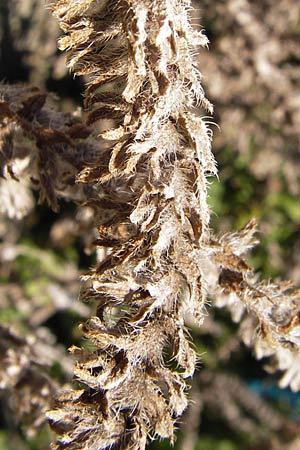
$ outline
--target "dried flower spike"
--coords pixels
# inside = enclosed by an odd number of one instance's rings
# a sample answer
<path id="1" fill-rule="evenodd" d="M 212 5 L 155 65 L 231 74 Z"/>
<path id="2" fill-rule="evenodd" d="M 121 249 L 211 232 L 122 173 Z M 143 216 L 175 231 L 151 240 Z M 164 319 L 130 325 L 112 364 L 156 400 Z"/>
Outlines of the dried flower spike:
<path id="1" fill-rule="evenodd" d="M 78 176 L 78 182 L 94 184 L 96 195 L 92 202 L 98 219 L 99 245 L 111 248 L 106 258 L 84 278 L 93 280 L 92 287 L 85 292 L 84 297 L 98 301 L 97 315 L 83 326 L 83 332 L 94 344 L 95 352 L 72 348 L 78 360 L 75 370 L 76 379 L 87 387 L 83 390 L 64 393 L 57 401 L 57 410 L 48 413 L 52 427 L 62 435 L 52 448 L 145 449 L 147 436 L 157 436 L 173 440 L 174 422 L 187 406 L 184 379 L 194 373 L 196 358 L 185 329 L 184 317 L 191 312 L 201 325 L 204 314 L 204 284 L 201 263 L 209 257 L 206 246 L 209 215 L 206 199 L 206 173 L 216 173 L 210 146 L 211 133 L 205 121 L 196 115 L 194 108 L 200 103 L 211 111 L 211 106 L 204 96 L 201 84 L 201 76 L 195 65 L 194 54 L 198 45 L 207 45 L 207 39 L 202 33 L 194 30 L 189 21 L 189 1 L 90 1 L 59 1 L 54 3 L 53 10 L 66 34 L 60 41 L 60 49 L 69 49 L 68 64 L 78 75 L 89 75 L 90 81 L 86 95 L 86 106 L 92 108 L 88 120 L 89 124 L 105 117 L 117 121 L 116 128 L 101 134 L 106 143 L 99 163 L 84 169 Z"/>
<path id="2" fill-rule="evenodd" d="M 89 77 L 85 103 L 90 112 L 88 118 L 89 125 L 104 119 L 114 120 L 115 126 L 101 134 L 102 151 L 96 163 L 85 166 L 77 176 L 77 183 L 87 183 L 91 187 L 88 203 L 93 208 L 99 236 L 95 244 L 109 249 L 105 258 L 83 278 L 92 282 L 82 298 L 97 301 L 97 314 L 82 326 L 83 333 L 94 345 L 94 351 L 73 347 L 72 351 L 76 358 L 75 377 L 85 388 L 62 393 L 57 399 L 55 409 L 49 412 L 50 423 L 59 436 L 52 449 L 145 449 L 148 436 L 174 439 L 174 423 L 186 407 L 185 378 L 193 375 L 196 359 L 185 328 L 186 316 L 192 314 L 199 326 L 204 321 L 207 291 L 217 299 L 222 298 L 228 307 L 234 300 L 242 313 L 245 306 L 259 320 L 262 340 L 275 353 L 283 348 L 290 352 L 299 353 L 298 325 L 299 302 L 294 291 L 287 297 L 290 303 L 284 322 L 280 322 L 282 313 L 279 303 L 284 286 L 259 284 L 242 257 L 254 244 L 255 222 L 251 222 L 240 232 L 216 240 L 210 235 L 206 182 L 206 174 L 217 174 L 210 146 L 211 132 L 206 121 L 197 115 L 194 107 L 200 105 L 213 110 L 203 93 L 200 74 L 195 65 L 194 55 L 198 45 L 207 45 L 206 36 L 191 27 L 189 15 L 190 0 L 82 0 L 58 0 L 51 6 L 66 35 L 60 40 L 60 48 L 68 51 L 68 65 L 77 74 Z"/>

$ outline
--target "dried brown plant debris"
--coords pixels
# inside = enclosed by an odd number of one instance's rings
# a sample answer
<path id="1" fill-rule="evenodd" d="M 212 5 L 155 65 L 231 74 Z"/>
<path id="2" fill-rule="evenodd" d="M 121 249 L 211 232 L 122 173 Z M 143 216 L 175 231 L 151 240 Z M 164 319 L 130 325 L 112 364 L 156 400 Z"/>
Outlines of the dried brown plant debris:
<path id="1" fill-rule="evenodd" d="M 1 324 L 0 329 L 0 396 L 6 408 L 10 408 L 15 414 L 14 421 L 23 424 L 27 438 L 32 438 L 46 423 L 46 412 L 49 408 L 53 397 L 59 386 L 58 380 L 54 380 L 50 373 L 51 364 L 60 361 L 68 374 L 70 370 L 71 363 L 64 351 L 63 347 L 57 345 L 54 337 L 47 328 L 39 327 L 32 332 L 28 331 L 25 336 L 13 326 L 8 326 Z"/>
<path id="2" fill-rule="evenodd" d="M 260 281 L 253 271 L 243 269 L 228 263 L 227 258 L 221 261 L 220 255 L 217 260 L 218 268 L 214 275 L 219 279 L 211 282 L 211 295 L 216 306 L 228 308 L 232 314 L 233 320 L 240 323 L 241 337 L 247 345 L 252 346 L 258 359 L 273 356 L 273 370 L 279 369 L 284 372 L 280 383 L 281 388 L 289 386 L 294 391 L 298 391 L 300 387 L 299 367 L 300 361 L 299 351 L 300 347 L 300 328 L 299 324 L 300 304 L 299 289 L 293 287 L 292 282 L 272 282 Z M 256 225 L 252 220 L 241 232 L 225 235 L 220 240 L 222 246 L 220 250 L 222 255 L 225 246 L 226 252 L 234 252 L 234 257 L 243 257 L 256 242 L 254 235 Z M 212 266 L 210 276 L 214 273 Z"/>
<path id="3" fill-rule="evenodd" d="M 254 214 L 258 219 L 263 236 L 262 241 L 268 257 L 261 256 L 264 268 L 270 277 L 274 274 L 293 279 L 298 285 L 300 280 L 298 199 L 300 190 L 299 162 L 300 100 L 299 92 L 300 66 L 300 8 L 298 0 L 270 1 L 230 0 L 213 2 L 209 0 L 194 0 L 196 23 L 201 23 L 207 30 L 210 41 L 210 52 L 201 52 L 199 62 L 204 69 L 204 84 L 207 96 L 216 105 L 215 120 L 220 126 L 221 132 L 216 131 L 214 138 L 214 151 L 219 164 L 222 187 L 217 189 L 222 198 L 220 216 L 227 215 L 220 221 L 213 220 L 214 226 L 223 231 L 238 226 Z"/>
<path id="4" fill-rule="evenodd" d="M 93 136 L 91 130 L 85 126 L 74 116 L 62 113 L 57 110 L 53 96 L 45 94 L 37 88 L 29 88 L 25 86 L 12 86 L 0 84 L 0 156 L 1 178 L 6 180 L 0 180 L 0 189 L 2 200 L 0 211 L 6 216 L 19 219 L 26 215 L 33 206 L 33 199 L 29 189 L 30 186 L 39 189 L 40 195 L 40 201 L 46 200 L 54 211 L 58 210 L 58 196 L 70 198 L 83 202 L 84 198 L 82 191 L 75 183 L 75 176 L 87 163 L 93 161 L 98 155 L 98 145 Z"/>
<path id="5" fill-rule="evenodd" d="M 252 2 L 248 0 L 233 0 L 213 2 L 209 0 L 196 0 L 194 3 L 202 15 L 200 22 L 210 24 L 211 44 L 211 51 L 201 54 L 201 62 L 206 68 L 206 73 L 213 75 L 205 77 L 205 85 L 210 99 L 218 105 L 216 113 L 222 133 L 216 133 L 213 146 L 218 153 L 226 146 L 230 146 L 245 157 L 249 168 L 258 180 L 267 182 L 267 189 L 271 189 L 282 176 L 290 193 L 299 195 L 300 189 L 299 171 L 295 169 L 299 161 L 299 140 L 300 98 L 299 89 L 300 67 L 300 9 L 299 2 L 292 0 L 274 2 L 267 0 Z"/>
<path id="6" fill-rule="evenodd" d="M 59 36 L 59 28 L 57 22 L 51 15 L 45 6 L 47 4 L 42 0 L 5 0 L 1 1 L 0 18 L 0 57 L 1 63 L 0 74 L 0 78 L 14 82 L 22 80 L 44 88 L 48 79 L 61 79 L 68 73 L 62 55 L 58 56 L 56 41 Z"/>
<path id="7" fill-rule="evenodd" d="M 79 276 L 77 268 L 69 262 L 63 263 L 52 255 L 46 250 L 38 249 L 28 245 L 9 242 L 10 236 L 6 236 L 6 240 L 0 244 L 0 398 L 5 428 L 12 430 L 13 434 L 18 434 L 17 430 L 22 429 L 24 438 L 31 439 L 47 429 L 47 422 L 45 418 L 45 413 L 50 407 L 55 392 L 71 377 L 73 362 L 64 345 L 58 343 L 56 337 L 50 330 L 48 321 L 54 319 L 57 314 L 63 311 L 66 316 L 72 310 L 78 317 L 87 318 L 90 314 L 89 308 L 83 304 L 78 308 L 76 301 L 78 293 L 78 280 Z M 30 280 L 24 279 L 24 265 L 31 276 Z M 16 227 L 16 222 L 11 222 L 10 228 Z M 25 261 L 20 269 L 20 261 L 23 257 Z M 5 285 L 2 280 L 6 280 Z"/>

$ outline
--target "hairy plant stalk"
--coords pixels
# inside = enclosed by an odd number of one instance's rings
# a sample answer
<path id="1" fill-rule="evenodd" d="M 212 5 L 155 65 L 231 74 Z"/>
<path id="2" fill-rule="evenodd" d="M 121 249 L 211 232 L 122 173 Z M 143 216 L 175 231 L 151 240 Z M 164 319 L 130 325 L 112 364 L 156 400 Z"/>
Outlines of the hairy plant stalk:
<path id="1" fill-rule="evenodd" d="M 75 378 L 87 387 L 83 390 L 64 393 L 57 403 L 64 408 L 50 413 L 51 425 L 63 435 L 52 448 L 101 448 L 136 449 L 145 448 L 147 436 L 159 436 L 173 441 L 174 422 L 187 406 L 184 379 L 194 374 L 196 355 L 190 345 L 184 322 L 186 313 L 191 313 L 201 325 L 204 314 L 204 282 L 201 268 L 209 256 L 206 245 L 209 216 L 206 200 L 206 173 L 215 173 L 214 160 L 210 148 L 211 133 L 204 119 L 197 116 L 195 106 L 202 104 L 211 111 L 211 106 L 204 96 L 201 84 L 201 76 L 194 63 L 194 55 L 197 45 L 207 45 L 207 37 L 191 28 L 188 12 L 190 1 L 57 1 L 52 7 L 67 35 L 60 40 L 60 48 L 69 50 L 69 66 L 78 74 L 91 76 L 86 98 L 86 106 L 95 105 L 88 119 L 88 124 L 103 118 L 115 119 L 119 126 L 102 134 L 106 144 L 98 164 L 86 168 L 78 176 L 78 182 L 97 183 L 94 205 L 99 233 L 98 245 L 110 248 L 109 255 L 84 278 L 92 280 L 92 287 L 85 292 L 84 298 L 98 301 L 97 315 L 83 326 L 83 333 L 94 343 L 95 351 L 72 348 L 78 362 L 75 369 Z"/>
<path id="2" fill-rule="evenodd" d="M 60 48 L 68 51 L 68 66 L 78 75 L 86 75 L 90 79 L 86 94 L 86 107 L 90 109 L 88 125 L 103 119 L 113 119 L 117 125 L 101 134 L 102 149 L 97 162 L 85 167 L 77 176 L 78 183 L 88 183 L 91 187 L 88 203 L 93 207 L 99 236 L 95 244 L 108 249 L 108 256 L 83 277 L 91 282 L 82 299 L 97 301 L 97 314 L 82 326 L 83 334 L 94 344 L 94 350 L 71 348 L 76 358 L 75 377 L 85 388 L 65 392 L 57 398 L 55 409 L 49 413 L 50 424 L 60 436 L 52 445 L 52 449 L 145 449 L 148 436 L 174 439 L 174 423 L 186 407 L 185 379 L 193 375 L 196 362 L 195 352 L 191 347 L 185 325 L 186 315 L 192 315 L 200 326 L 204 318 L 207 291 L 230 306 L 233 301 L 243 311 L 246 307 L 260 322 L 261 338 L 265 339 L 272 353 L 282 347 L 289 352 L 298 351 L 300 342 L 296 330 L 299 307 L 295 291 L 287 295 L 288 308 L 285 317 L 279 302 L 283 288 L 270 285 L 259 285 L 242 257 L 254 244 L 255 223 L 251 222 L 242 232 L 215 240 L 210 236 L 206 181 L 207 174 L 217 174 L 210 147 L 211 133 L 205 120 L 197 115 L 196 106 L 201 105 L 211 112 L 211 104 L 205 99 L 194 57 L 198 45 L 207 45 L 207 37 L 191 28 L 189 16 L 190 0 L 58 0 L 52 4 L 53 11 L 66 35 L 60 41 Z"/>

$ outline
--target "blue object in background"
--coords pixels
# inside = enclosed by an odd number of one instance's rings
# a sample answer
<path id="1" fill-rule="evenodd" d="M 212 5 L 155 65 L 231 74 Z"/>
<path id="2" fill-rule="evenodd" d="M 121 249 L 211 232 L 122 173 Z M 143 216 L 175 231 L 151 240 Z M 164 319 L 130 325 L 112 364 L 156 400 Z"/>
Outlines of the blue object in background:
<path id="1" fill-rule="evenodd" d="M 262 380 L 256 379 L 252 379 L 247 382 L 247 386 L 256 394 L 261 396 L 267 398 L 279 401 L 282 400 L 286 402 L 290 405 L 291 411 L 290 417 L 293 419 L 300 419 L 300 393 L 298 392 L 296 393 L 287 388 L 283 389 L 274 384 L 268 384 Z"/>

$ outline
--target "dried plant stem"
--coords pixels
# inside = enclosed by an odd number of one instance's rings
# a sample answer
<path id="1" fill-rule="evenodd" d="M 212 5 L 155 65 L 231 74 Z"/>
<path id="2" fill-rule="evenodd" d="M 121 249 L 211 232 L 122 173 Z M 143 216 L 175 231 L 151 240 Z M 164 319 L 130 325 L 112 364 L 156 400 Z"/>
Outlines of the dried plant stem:
<path id="1" fill-rule="evenodd" d="M 104 119 L 116 120 L 116 128 L 108 130 L 101 135 L 102 149 L 98 162 L 85 167 L 77 176 L 77 183 L 87 183 L 91 187 L 88 202 L 94 209 L 95 219 L 99 234 L 96 245 L 108 248 L 108 256 L 83 277 L 92 283 L 83 295 L 83 299 L 98 301 L 97 315 L 82 326 L 83 333 L 94 345 L 94 351 L 72 347 L 76 360 L 75 377 L 85 388 L 81 390 L 64 392 L 57 400 L 56 408 L 49 413 L 50 424 L 61 437 L 52 445 L 52 449 L 145 449 L 148 436 L 174 439 L 174 423 L 186 407 L 185 379 L 194 373 L 196 358 L 185 329 L 185 317 L 191 313 L 199 326 L 204 319 L 207 291 L 228 305 L 234 300 L 242 311 L 246 304 L 250 312 L 260 320 L 261 336 L 275 354 L 278 347 L 290 351 L 298 350 L 299 340 L 295 333 L 298 305 L 294 300 L 297 293 L 288 292 L 283 286 L 259 285 L 242 257 L 254 244 L 255 221 L 250 222 L 241 232 L 215 240 L 210 236 L 206 181 L 207 174 L 217 174 L 210 147 L 211 133 L 205 120 L 197 115 L 195 107 L 201 104 L 211 112 L 211 105 L 205 98 L 194 59 L 197 46 L 207 44 L 206 36 L 191 27 L 189 16 L 190 0 L 59 0 L 53 3 L 53 11 L 66 35 L 60 41 L 60 49 L 68 49 L 68 64 L 76 74 L 90 76 L 85 103 L 90 110 L 88 124 Z M 282 321 L 283 312 L 278 301 L 284 291 L 286 295 L 289 318 Z"/>
<path id="2" fill-rule="evenodd" d="M 98 303 L 97 315 L 83 326 L 83 333 L 95 344 L 95 352 L 72 348 L 78 360 L 75 370 L 76 379 L 86 386 L 85 390 L 66 393 L 58 400 L 63 409 L 50 412 L 51 426 L 64 432 L 53 448 L 94 448 L 143 449 L 149 434 L 173 440 L 174 422 L 187 406 L 184 378 L 191 376 L 195 368 L 195 354 L 188 341 L 184 323 L 185 313 L 192 313 L 200 325 L 204 314 L 202 269 L 199 261 L 208 257 L 204 248 L 209 217 L 206 201 L 205 172 L 215 173 L 215 165 L 210 149 L 210 132 L 204 120 L 196 115 L 193 109 L 199 102 L 211 110 L 209 102 L 205 99 L 200 82 L 201 77 L 194 63 L 193 55 L 198 45 L 207 45 L 207 38 L 191 28 L 188 14 L 189 2 L 175 1 L 78 1 L 57 1 L 52 8 L 67 36 L 60 40 L 60 47 L 69 49 L 69 65 L 78 74 L 88 74 L 92 77 L 87 92 L 86 105 L 97 105 L 89 115 L 89 123 L 102 118 L 111 118 L 120 122 L 117 128 L 103 133 L 102 138 L 108 142 L 98 164 L 83 170 L 78 177 L 78 182 L 97 183 L 94 204 L 98 219 L 99 245 L 111 248 L 108 256 L 84 278 L 92 280 L 93 285 L 84 295 L 85 299 L 95 299 Z M 171 360 L 177 361 L 178 367 L 173 370 Z M 101 217 L 100 208 L 108 213 Z"/>

